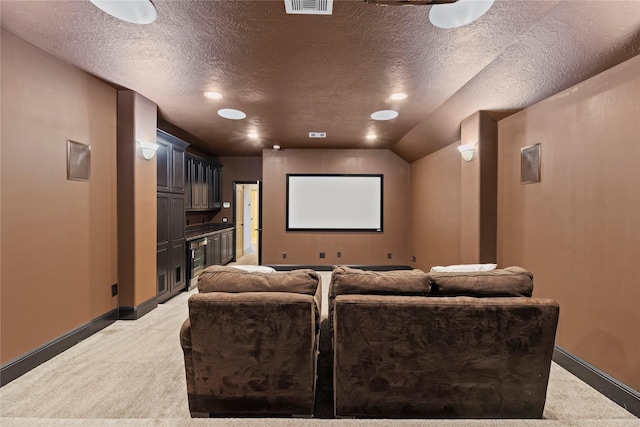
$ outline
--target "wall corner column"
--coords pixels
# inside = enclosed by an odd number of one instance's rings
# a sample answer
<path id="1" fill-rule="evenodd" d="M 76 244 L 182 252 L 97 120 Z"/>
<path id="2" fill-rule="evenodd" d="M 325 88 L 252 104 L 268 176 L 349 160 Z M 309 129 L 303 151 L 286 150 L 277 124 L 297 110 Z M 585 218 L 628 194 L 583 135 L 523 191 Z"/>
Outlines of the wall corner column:
<path id="1" fill-rule="evenodd" d="M 118 94 L 117 167 L 117 181 L 118 261 L 119 307 L 134 308 L 156 297 L 156 263 L 157 209 L 156 205 L 157 173 L 156 157 L 150 160 L 145 160 L 139 150 L 137 141 L 156 142 L 157 116 L 157 105 L 138 93 L 128 90 L 119 90 Z"/>
<path id="2" fill-rule="evenodd" d="M 460 258 L 462 263 L 495 263 L 497 255 L 497 144 L 498 137 L 497 122 L 486 111 L 478 111 L 461 122 L 461 145 L 470 144 L 477 144 L 472 161 L 468 162 L 461 158 L 461 199 Z"/>

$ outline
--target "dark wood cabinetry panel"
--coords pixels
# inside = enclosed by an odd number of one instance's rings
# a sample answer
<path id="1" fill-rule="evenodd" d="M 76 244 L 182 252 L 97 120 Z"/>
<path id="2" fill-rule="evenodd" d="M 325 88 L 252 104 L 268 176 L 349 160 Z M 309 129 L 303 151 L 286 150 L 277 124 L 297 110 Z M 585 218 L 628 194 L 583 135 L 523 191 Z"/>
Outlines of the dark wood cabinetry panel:
<path id="1" fill-rule="evenodd" d="M 169 246 L 165 245 L 157 248 L 157 296 L 163 295 L 169 291 L 169 278 L 168 274 L 169 268 L 169 252 L 168 247 Z"/>
<path id="2" fill-rule="evenodd" d="M 175 193 L 184 193 L 185 189 L 185 149 L 179 149 L 174 146 L 171 152 L 171 167 L 172 171 L 171 178 L 172 179 L 171 184 L 172 191 Z"/>
<path id="3" fill-rule="evenodd" d="M 188 196 L 185 200 L 185 205 L 187 210 L 194 211 L 215 210 L 221 208 L 221 176 L 222 166 L 212 161 L 201 158 L 191 154 L 186 154 L 186 161 L 185 184 L 185 192 Z"/>
<path id="4" fill-rule="evenodd" d="M 169 222 L 170 218 L 170 195 L 167 193 L 157 193 L 157 245 L 168 245 L 170 237 L 170 226 Z"/>
<path id="5" fill-rule="evenodd" d="M 184 240 L 185 236 L 185 222 L 184 195 L 174 195 L 172 194 L 170 198 L 170 210 L 171 208 L 170 217 L 170 237 L 172 241 L 180 240 Z"/>
<path id="6" fill-rule="evenodd" d="M 185 151 L 188 144 L 180 139 L 161 130 L 157 130 L 156 139 L 158 145 L 158 149 L 156 154 L 157 170 L 157 192 L 185 193 Z"/>
<path id="7" fill-rule="evenodd" d="M 157 130 L 157 141 L 159 146 L 157 154 L 158 180 L 157 191 L 157 296 L 163 295 L 167 298 L 185 288 L 187 275 L 186 266 L 185 217 L 185 158 L 187 143 L 165 132 Z"/>
<path id="8" fill-rule="evenodd" d="M 157 171 L 157 191 L 168 192 L 170 191 L 170 157 L 171 145 L 166 143 L 158 138 L 158 148 L 156 153 Z"/>
<path id="9" fill-rule="evenodd" d="M 168 271 L 170 275 L 169 281 L 171 286 L 171 293 L 176 292 L 185 288 L 186 284 L 186 277 L 187 273 L 186 268 L 186 244 L 184 240 L 180 240 L 172 243 L 171 248 L 171 262 Z"/>

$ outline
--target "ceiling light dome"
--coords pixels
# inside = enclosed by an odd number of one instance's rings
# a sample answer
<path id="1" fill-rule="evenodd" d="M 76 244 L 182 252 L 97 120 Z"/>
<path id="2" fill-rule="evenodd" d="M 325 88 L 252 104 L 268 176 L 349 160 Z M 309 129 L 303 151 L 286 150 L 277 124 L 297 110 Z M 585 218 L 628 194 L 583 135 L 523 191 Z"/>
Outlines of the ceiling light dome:
<path id="1" fill-rule="evenodd" d="M 370 117 L 374 120 L 378 120 L 380 121 L 387 120 L 391 120 L 397 117 L 399 113 L 393 110 L 381 110 L 373 113 L 372 113 Z"/>
<path id="2" fill-rule="evenodd" d="M 149 24 L 153 22 L 157 19 L 157 12 L 153 4 L 150 0 L 90 0 L 94 5 L 103 11 L 119 19 L 130 23 L 139 24 Z"/>
<path id="3" fill-rule="evenodd" d="M 204 92 L 204 94 L 207 98 L 214 99 L 222 99 L 223 97 L 224 96 L 220 93 L 211 91 L 206 91 L 208 92 Z"/>
<path id="4" fill-rule="evenodd" d="M 232 120 L 241 120 L 245 118 L 246 118 L 246 114 L 243 112 L 239 110 L 233 109 L 222 109 L 218 111 L 218 115 L 224 118 Z"/>
<path id="5" fill-rule="evenodd" d="M 432 24 L 437 27 L 447 29 L 460 27 L 468 24 L 476 20 L 485 14 L 491 7 L 495 0 L 458 0 L 457 3 L 433 5 L 429 12 L 429 18 Z"/>
<path id="6" fill-rule="evenodd" d="M 396 92 L 398 93 L 392 93 L 394 94 L 390 95 L 389 99 L 394 100 L 403 100 L 407 99 L 408 95 L 406 93 L 400 92 Z"/>

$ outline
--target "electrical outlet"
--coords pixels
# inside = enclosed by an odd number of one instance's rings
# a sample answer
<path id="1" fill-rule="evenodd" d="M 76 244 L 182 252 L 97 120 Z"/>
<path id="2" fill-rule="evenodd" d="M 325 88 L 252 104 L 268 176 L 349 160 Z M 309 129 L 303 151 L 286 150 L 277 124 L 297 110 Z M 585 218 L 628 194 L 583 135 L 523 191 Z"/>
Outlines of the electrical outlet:
<path id="1" fill-rule="evenodd" d="M 287 258 L 287 256 L 286 252 L 282 252 L 282 258 L 285 259 Z"/>
<path id="2" fill-rule="evenodd" d="M 337 258 L 341 258 L 341 252 L 337 252 Z"/>
<path id="3" fill-rule="evenodd" d="M 387 253 L 388 259 L 392 259 L 392 253 L 388 253 L 388 255 Z"/>
<path id="4" fill-rule="evenodd" d="M 319 257 L 322 259 L 326 258 L 325 257 L 325 252 L 320 252 Z"/>
<path id="5" fill-rule="evenodd" d="M 414 256 L 411 257 L 412 261 L 412 262 L 416 262 L 416 257 Z"/>
<path id="6" fill-rule="evenodd" d="M 118 295 L 118 286 L 117 284 L 113 284 L 111 287 L 111 296 L 113 297 Z"/>

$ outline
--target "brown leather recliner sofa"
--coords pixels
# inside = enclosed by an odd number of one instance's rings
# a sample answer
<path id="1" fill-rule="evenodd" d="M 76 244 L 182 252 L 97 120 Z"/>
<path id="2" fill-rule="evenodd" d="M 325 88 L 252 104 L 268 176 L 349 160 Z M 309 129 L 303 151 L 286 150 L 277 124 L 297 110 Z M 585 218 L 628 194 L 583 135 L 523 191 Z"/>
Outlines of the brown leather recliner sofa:
<path id="1" fill-rule="evenodd" d="M 475 273 L 425 273 L 419 270 L 380 272 L 364 271 L 335 266 L 329 291 L 329 307 L 334 353 L 334 392 L 335 416 L 340 417 L 430 418 L 542 418 L 559 312 L 558 303 L 548 299 L 531 298 L 533 287 L 532 274 L 518 267 Z"/>
<path id="2" fill-rule="evenodd" d="M 321 280 L 318 274 L 311 270 L 296 270 L 289 272 L 263 273 L 248 272 L 229 267 L 211 266 L 200 275 L 198 283 L 199 293 L 191 296 L 188 301 L 189 316 L 179 332 L 184 355 L 189 407 L 192 417 L 206 417 L 212 415 L 313 415 L 320 320 Z"/>

